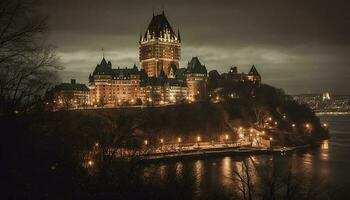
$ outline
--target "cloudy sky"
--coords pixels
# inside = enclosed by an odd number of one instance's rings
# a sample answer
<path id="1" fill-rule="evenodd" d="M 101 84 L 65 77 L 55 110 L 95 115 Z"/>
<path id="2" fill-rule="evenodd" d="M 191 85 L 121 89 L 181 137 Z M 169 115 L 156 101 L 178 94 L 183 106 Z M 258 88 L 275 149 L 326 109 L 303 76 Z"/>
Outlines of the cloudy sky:
<path id="1" fill-rule="evenodd" d="M 206 65 L 209 70 L 216 69 L 220 72 L 228 71 L 230 66 L 238 66 L 240 71 L 247 72 L 254 63 L 262 76 L 264 82 L 284 89 L 289 94 L 322 92 L 327 91 L 334 93 L 350 94 L 349 82 L 350 78 L 350 7 L 346 0 L 263 0 L 216 0 L 173 0 L 167 1 L 137 0 L 44 0 L 41 9 L 50 16 L 50 22 L 51 32 L 48 40 L 57 46 L 57 52 L 65 69 L 62 73 L 62 80 L 67 81 L 73 77 L 80 82 L 87 83 L 89 74 L 100 61 L 102 57 L 101 48 L 105 49 L 105 57 L 112 62 L 113 66 L 129 67 L 135 64 L 139 65 L 138 54 L 138 41 L 140 32 L 145 31 L 152 16 L 152 9 L 156 13 L 161 12 L 163 6 L 168 20 L 175 30 L 180 29 L 182 42 L 182 59 L 180 66 L 184 68 L 192 56 L 198 56 L 202 63 Z"/>

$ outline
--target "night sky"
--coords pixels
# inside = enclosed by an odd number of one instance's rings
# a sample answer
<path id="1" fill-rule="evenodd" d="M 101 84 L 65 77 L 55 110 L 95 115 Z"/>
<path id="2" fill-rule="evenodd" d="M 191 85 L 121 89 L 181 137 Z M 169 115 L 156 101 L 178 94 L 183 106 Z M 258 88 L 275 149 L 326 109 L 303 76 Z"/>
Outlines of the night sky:
<path id="1" fill-rule="evenodd" d="M 101 48 L 105 49 L 105 58 L 111 61 L 114 67 L 131 67 L 134 63 L 139 66 L 138 53 L 138 42 L 140 33 L 145 31 L 152 16 L 152 10 L 159 14 L 164 6 L 165 13 L 174 30 L 180 29 L 182 44 L 182 59 L 179 67 L 185 67 L 192 56 L 198 56 L 201 62 L 206 65 L 208 71 L 216 69 L 220 72 L 228 71 L 230 66 L 238 66 L 239 70 L 247 73 L 251 65 L 255 65 L 262 76 L 263 82 L 282 88 L 289 94 L 323 92 L 328 91 L 332 93 L 350 94 L 349 81 L 350 77 L 350 7 L 346 0 L 314 0 L 280 0 L 272 1 L 268 0 L 216 1 L 212 0 L 194 1 L 185 0 L 155 1 L 145 0 L 141 1 L 95 0 L 44 0 L 42 10 L 50 16 L 50 21 L 51 32 L 49 36 L 49 42 L 57 46 L 57 52 L 65 69 L 61 74 L 64 82 L 74 77 L 79 82 L 87 83 L 89 75 L 102 58 Z"/>

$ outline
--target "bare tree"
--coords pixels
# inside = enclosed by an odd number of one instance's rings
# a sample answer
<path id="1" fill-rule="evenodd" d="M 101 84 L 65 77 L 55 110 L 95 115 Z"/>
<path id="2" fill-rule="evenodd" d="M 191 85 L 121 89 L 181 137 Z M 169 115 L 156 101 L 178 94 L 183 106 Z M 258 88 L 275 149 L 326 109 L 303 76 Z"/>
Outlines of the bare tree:
<path id="1" fill-rule="evenodd" d="M 35 8 L 35 2 L 30 0 L 4 0 L 0 2 L 0 113 L 14 112 L 15 110 L 28 111 L 34 103 L 37 98 L 33 97 L 41 96 L 44 92 L 57 78 L 57 70 L 61 68 L 57 65 L 58 61 L 54 53 L 54 48 L 46 43 L 46 33 L 48 30 L 47 21 L 47 17 L 38 14 Z"/>

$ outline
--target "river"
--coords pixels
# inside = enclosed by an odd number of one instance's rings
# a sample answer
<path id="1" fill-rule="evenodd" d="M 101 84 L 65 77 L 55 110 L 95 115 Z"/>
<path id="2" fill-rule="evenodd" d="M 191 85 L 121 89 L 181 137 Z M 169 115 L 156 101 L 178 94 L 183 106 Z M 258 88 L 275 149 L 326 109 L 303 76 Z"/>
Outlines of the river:
<path id="1" fill-rule="evenodd" d="M 189 159 L 174 161 L 161 162 L 144 164 L 137 172 L 145 184 L 152 185 L 159 190 L 166 192 L 174 198 L 185 199 L 230 199 L 233 195 L 234 188 L 237 184 L 233 178 L 234 172 L 238 167 L 247 157 L 238 156 L 227 156 L 198 159 Z M 292 153 L 288 155 L 265 155 L 253 156 L 252 158 L 257 164 L 262 163 L 267 160 L 280 160 L 285 163 L 290 163 L 292 172 L 301 172 L 310 177 L 314 177 L 318 184 L 329 189 L 345 199 L 350 199 L 349 193 L 345 191 L 350 189 L 350 115 L 340 115 L 336 116 L 321 116 L 321 121 L 329 124 L 331 139 L 324 141 L 319 147 Z"/>

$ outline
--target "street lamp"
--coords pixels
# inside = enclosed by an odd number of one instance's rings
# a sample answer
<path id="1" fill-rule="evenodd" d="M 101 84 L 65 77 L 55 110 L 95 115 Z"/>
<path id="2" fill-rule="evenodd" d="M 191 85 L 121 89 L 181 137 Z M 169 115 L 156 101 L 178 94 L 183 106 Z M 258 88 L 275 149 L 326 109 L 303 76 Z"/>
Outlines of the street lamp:
<path id="1" fill-rule="evenodd" d="M 296 126 L 293 122 L 292 127 L 294 128 Z"/>
<path id="2" fill-rule="evenodd" d="M 181 143 L 181 138 L 179 136 L 178 141 L 178 143 Z"/>
<path id="3" fill-rule="evenodd" d="M 310 128 L 310 126 L 308 123 L 306 124 L 305 125 L 306 128 Z"/>
<path id="4" fill-rule="evenodd" d="M 94 164 L 95 163 L 91 160 L 89 160 L 88 163 L 89 166 L 93 166 Z"/>

